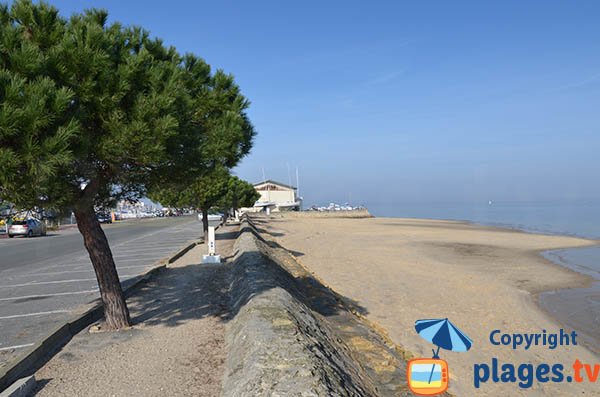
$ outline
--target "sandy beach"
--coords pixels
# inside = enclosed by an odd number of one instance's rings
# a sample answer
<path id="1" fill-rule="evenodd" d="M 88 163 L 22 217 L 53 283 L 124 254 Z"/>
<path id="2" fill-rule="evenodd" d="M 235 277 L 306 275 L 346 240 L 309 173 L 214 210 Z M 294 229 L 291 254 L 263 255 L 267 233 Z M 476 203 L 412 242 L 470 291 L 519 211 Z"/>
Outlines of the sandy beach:
<path id="1" fill-rule="evenodd" d="M 426 318 L 448 318 L 474 340 L 472 349 L 465 353 L 442 351 L 439 355 L 448 362 L 451 375 L 450 392 L 458 396 L 549 395 L 555 396 L 598 395 L 598 386 L 593 383 L 540 383 L 534 380 L 531 389 L 520 389 L 518 383 L 482 383 L 479 389 L 474 388 L 474 365 L 484 363 L 490 365 L 493 357 L 501 364 L 563 364 L 565 377 L 572 374 L 572 363 L 577 359 L 584 363 L 599 364 L 600 358 L 582 346 L 560 346 L 553 350 L 545 346 L 533 346 L 528 350 L 492 345 L 489 340 L 491 331 L 498 329 L 503 333 L 555 333 L 562 328 L 561 324 L 541 310 L 536 303 L 536 294 L 544 291 L 590 285 L 590 278 L 553 264 L 539 255 L 540 251 L 565 247 L 579 247 L 593 244 L 590 240 L 561 236 L 539 235 L 450 221 L 385 218 L 356 219 L 294 218 L 275 215 L 263 226 L 282 246 L 290 250 L 305 267 L 341 295 L 354 300 L 366 310 L 368 319 L 379 325 L 395 343 L 416 357 L 431 357 L 432 345 L 421 338 L 414 330 L 415 320 Z"/>

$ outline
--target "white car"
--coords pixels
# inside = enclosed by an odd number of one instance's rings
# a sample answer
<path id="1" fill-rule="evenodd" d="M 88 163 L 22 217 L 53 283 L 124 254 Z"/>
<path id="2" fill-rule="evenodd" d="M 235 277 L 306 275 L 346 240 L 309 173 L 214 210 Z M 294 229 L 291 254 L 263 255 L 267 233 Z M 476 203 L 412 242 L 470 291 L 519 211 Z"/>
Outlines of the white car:
<path id="1" fill-rule="evenodd" d="M 8 232 L 8 237 L 12 238 L 19 235 L 28 237 L 39 236 L 46 236 L 46 225 L 42 222 L 33 218 L 25 220 L 14 220 L 9 227 Z"/>
<path id="2" fill-rule="evenodd" d="M 221 221 L 223 218 L 223 214 L 208 214 L 208 221 Z M 203 215 L 202 213 L 198 213 L 198 220 L 201 221 L 203 220 Z"/>

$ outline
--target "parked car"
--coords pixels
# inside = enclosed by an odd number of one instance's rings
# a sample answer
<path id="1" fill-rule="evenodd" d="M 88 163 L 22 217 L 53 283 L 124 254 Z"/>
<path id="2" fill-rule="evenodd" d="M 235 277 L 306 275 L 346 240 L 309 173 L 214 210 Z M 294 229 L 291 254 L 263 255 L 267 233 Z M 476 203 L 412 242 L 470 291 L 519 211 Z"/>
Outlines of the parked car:
<path id="1" fill-rule="evenodd" d="M 19 235 L 28 237 L 39 236 L 45 236 L 47 231 L 45 223 L 33 218 L 25 220 L 13 220 L 11 225 L 9 226 L 8 233 L 9 239 Z"/>
<path id="2" fill-rule="evenodd" d="M 97 212 L 96 217 L 100 224 L 101 223 L 111 224 L 112 222 L 112 218 L 110 214 L 104 213 L 98 213 Z"/>
<path id="3" fill-rule="evenodd" d="M 223 214 L 219 213 L 209 213 L 208 216 L 208 221 L 222 221 L 223 219 Z M 203 215 L 200 211 L 197 216 L 198 216 L 198 220 L 201 221 L 203 220 Z"/>

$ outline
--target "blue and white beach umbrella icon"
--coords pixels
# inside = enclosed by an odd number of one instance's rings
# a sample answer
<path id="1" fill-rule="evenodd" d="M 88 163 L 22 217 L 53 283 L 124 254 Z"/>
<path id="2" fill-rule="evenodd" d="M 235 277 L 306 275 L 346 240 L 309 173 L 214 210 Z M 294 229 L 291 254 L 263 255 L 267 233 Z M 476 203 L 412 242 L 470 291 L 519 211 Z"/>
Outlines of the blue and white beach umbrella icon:
<path id="1" fill-rule="evenodd" d="M 457 352 L 466 352 L 472 347 L 472 340 L 446 318 L 444 319 L 427 319 L 417 320 L 415 324 L 415 329 L 421 337 L 437 346 L 437 351 L 432 349 L 434 359 L 439 359 L 438 355 L 440 348 Z M 431 376 L 435 367 L 434 365 L 429 379 L 431 383 Z"/>

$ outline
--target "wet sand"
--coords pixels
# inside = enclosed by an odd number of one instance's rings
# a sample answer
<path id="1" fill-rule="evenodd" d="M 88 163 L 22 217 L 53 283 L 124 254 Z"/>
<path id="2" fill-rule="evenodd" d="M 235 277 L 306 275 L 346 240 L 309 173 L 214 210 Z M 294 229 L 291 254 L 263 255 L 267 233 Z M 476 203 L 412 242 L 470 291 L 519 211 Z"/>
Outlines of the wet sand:
<path id="1" fill-rule="evenodd" d="M 596 353 L 600 353 L 600 261 L 600 246 L 548 251 L 542 255 L 560 265 L 590 276 L 595 280 L 589 288 L 578 288 L 544 292 L 539 295 L 539 300 L 543 308 L 563 323 L 580 331 L 583 339 Z"/>
<path id="2" fill-rule="evenodd" d="M 490 364 L 493 357 L 501 363 L 564 364 L 565 376 L 572 374 L 571 365 L 576 359 L 588 363 L 600 363 L 600 358 L 582 346 L 557 347 L 554 351 L 545 346 L 535 346 L 527 350 L 492 345 L 489 340 L 490 331 L 497 329 L 507 333 L 558 332 L 563 325 L 539 308 L 536 302 L 536 295 L 545 291 L 592 285 L 592 278 L 554 264 L 540 255 L 541 251 L 561 248 L 589 246 L 595 242 L 572 237 L 539 235 L 450 221 L 385 218 L 357 219 L 340 219 L 284 218 L 274 215 L 264 227 L 308 269 L 339 293 L 358 302 L 368 312 L 367 317 L 382 327 L 393 341 L 417 357 L 431 357 L 432 345 L 418 336 L 414 329 L 414 321 L 424 318 L 448 318 L 473 339 L 473 348 L 467 353 L 443 351 L 439 355 L 448 361 L 451 375 L 450 391 L 457 396 L 544 395 L 561 396 L 598 395 L 598 386 L 590 383 L 535 383 L 531 389 L 520 389 L 516 383 L 484 383 L 479 390 L 473 387 L 473 368 L 476 363 Z"/>

